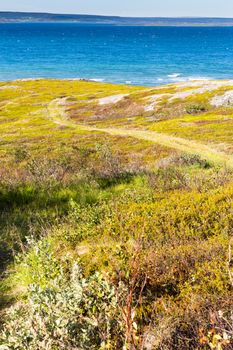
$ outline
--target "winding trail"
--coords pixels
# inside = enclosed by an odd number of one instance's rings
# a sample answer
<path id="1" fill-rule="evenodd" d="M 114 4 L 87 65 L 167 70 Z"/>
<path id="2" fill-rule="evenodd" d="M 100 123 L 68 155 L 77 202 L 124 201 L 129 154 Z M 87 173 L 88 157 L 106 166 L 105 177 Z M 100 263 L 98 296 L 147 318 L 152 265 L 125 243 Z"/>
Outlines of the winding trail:
<path id="1" fill-rule="evenodd" d="M 223 152 L 219 151 L 215 149 L 210 146 L 197 142 L 186 139 L 181 138 L 166 134 L 143 130 L 132 129 L 110 128 L 91 128 L 88 130 L 93 130 L 102 131 L 107 133 L 111 135 L 115 135 L 133 137 L 138 139 L 150 141 L 167 147 L 172 148 L 191 154 L 197 154 L 213 163 L 221 165 L 225 165 L 229 167 L 233 168 L 233 156 L 227 154 Z"/>
<path id="2" fill-rule="evenodd" d="M 78 130 L 89 131 L 97 131 L 107 133 L 111 135 L 123 136 L 132 137 L 137 139 L 144 140 L 148 141 L 191 154 L 197 154 L 214 164 L 219 165 L 225 166 L 233 168 L 233 156 L 225 153 L 214 148 L 209 145 L 207 145 L 195 141 L 177 137 L 163 133 L 158 133 L 153 131 L 141 130 L 137 129 L 109 128 L 100 128 L 94 127 L 87 125 L 83 125 L 77 124 L 71 121 L 68 117 L 65 110 L 65 99 L 57 99 L 52 101 L 51 101 L 48 107 L 49 117 L 54 123 L 60 125 L 64 125 Z"/>

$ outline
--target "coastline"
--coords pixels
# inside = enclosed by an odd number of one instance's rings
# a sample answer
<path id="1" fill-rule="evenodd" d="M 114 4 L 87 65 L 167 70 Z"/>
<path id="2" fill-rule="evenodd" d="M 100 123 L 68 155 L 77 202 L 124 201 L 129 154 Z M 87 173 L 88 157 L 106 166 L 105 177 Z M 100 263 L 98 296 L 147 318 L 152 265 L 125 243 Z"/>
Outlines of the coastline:
<path id="1" fill-rule="evenodd" d="M 154 16 L 148 17 L 127 17 L 103 15 L 75 14 L 68 14 L 33 12 L 10 12 L 0 11 L 0 23 L 74 23 L 87 25 L 96 24 L 103 25 L 138 26 L 233 26 L 233 18 L 215 17 L 158 17 Z"/>
<path id="2" fill-rule="evenodd" d="M 98 23 L 94 22 L 90 22 L 68 21 L 29 21 L 31 20 L 25 21 L 1 21 L 0 19 L 0 24 L 8 24 L 6 25 L 14 24 L 74 24 L 82 26 L 102 26 L 106 27 L 110 26 L 117 27 L 155 27 L 182 28 L 182 27 L 187 28 L 225 28 L 229 28 L 233 27 L 233 21 L 229 23 L 195 23 L 189 24 L 191 23 L 183 23 L 183 22 L 179 24 L 159 23 L 144 24 L 136 23 L 108 23 L 102 22 Z"/>

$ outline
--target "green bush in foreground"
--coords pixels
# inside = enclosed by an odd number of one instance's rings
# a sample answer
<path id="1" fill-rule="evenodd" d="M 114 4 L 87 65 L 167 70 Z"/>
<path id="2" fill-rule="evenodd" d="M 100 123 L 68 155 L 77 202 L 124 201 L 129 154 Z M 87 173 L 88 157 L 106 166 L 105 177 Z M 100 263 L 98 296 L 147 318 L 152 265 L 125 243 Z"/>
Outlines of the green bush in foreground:
<path id="1" fill-rule="evenodd" d="M 28 292 L 29 294 L 27 305 L 20 303 L 10 309 L 7 316 L 8 321 L 2 333 L 0 340 L 3 345 L 0 348 L 2 350 L 15 349 L 13 350 L 62 349 L 115 349 L 123 346 L 122 341 L 121 323 L 120 310 L 118 306 L 118 299 L 121 291 L 116 289 L 108 283 L 106 279 L 100 274 L 96 273 L 88 278 L 84 278 L 78 264 L 73 267 L 69 282 L 66 276 L 62 272 L 57 276 L 49 287 L 42 288 L 38 285 L 31 285 Z"/>

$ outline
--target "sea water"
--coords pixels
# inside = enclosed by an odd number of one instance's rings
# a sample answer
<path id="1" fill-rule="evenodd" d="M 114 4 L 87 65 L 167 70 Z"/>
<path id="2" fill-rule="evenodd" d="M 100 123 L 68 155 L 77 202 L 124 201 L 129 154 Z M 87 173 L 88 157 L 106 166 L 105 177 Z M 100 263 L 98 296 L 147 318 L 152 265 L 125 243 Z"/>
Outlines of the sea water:
<path id="1" fill-rule="evenodd" d="M 117 83 L 140 85 L 154 85 L 199 79 L 233 79 L 233 27 L 154 27 L 95 25 L 84 25 L 76 23 L 21 23 L 19 24 L 0 24 L 0 80 L 8 80 L 34 78 L 85 79 Z"/>

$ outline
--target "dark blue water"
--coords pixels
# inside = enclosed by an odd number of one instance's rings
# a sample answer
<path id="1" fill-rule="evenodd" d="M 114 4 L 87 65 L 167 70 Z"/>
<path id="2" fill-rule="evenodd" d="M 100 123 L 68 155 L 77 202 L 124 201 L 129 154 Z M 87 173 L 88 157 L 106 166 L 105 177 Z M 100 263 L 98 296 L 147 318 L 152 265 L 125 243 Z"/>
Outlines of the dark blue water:
<path id="1" fill-rule="evenodd" d="M 9 80 L 21 78 L 47 77 L 52 78 L 84 78 L 117 83 L 126 83 L 146 85 L 153 85 L 199 78 L 233 78 L 233 27 L 214 27 L 210 28 L 180 27 L 125 27 L 70 24 L 31 24 L 0 24 L 0 80 Z"/>

